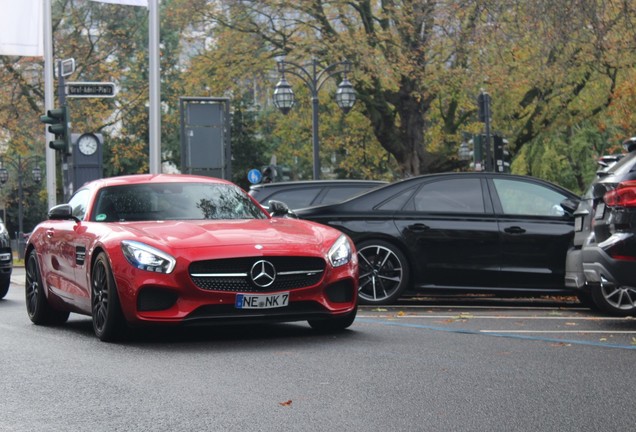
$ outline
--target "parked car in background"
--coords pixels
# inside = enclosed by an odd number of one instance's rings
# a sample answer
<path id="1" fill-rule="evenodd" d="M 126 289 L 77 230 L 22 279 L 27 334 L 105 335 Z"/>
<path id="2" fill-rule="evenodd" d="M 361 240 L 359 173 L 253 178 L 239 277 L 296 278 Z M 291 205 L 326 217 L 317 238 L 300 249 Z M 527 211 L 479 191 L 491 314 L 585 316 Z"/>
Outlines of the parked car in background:
<path id="1" fill-rule="evenodd" d="M 270 200 L 274 200 L 283 202 L 292 210 L 316 205 L 336 203 L 376 187 L 388 184 L 386 181 L 363 180 L 312 180 L 308 181 L 301 181 L 270 183 L 252 185 L 248 193 L 267 209 Z"/>
<path id="2" fill-rule="evenodd" d="M 566 267 L 566 286 L 577 289 L 577 295 L 583 304 L 610 314 L 622 316 L 636 314 L 636 243 L 634 239 L 636 204 L 634 182 L 636 178 L 636 137 L 624 142 L 625 149 L 633 150 L 605 171 L 599 172 L 597 178 L 585 193 L 575 213 L 575 234 L 572 248 L 568 251 Z"/>
<path id="3" fill-rule="evenodd" d="M 340 203 L 297 210 L 296 215 L 300 218 L 322 223 L 341 230 L 354 240 L 358 253 L 360 274 L 359 301 L 365 304 L 391 304 L 408 289 L 440 290 L 462 292 L 489 292 L 522 294 L 573 293 L 564 286 L 565 256 L 573 237 L 574 213 L 579 197 L 566 189 L 536 178 L 494 173 L 472 172 L 427 175 L 411 178 L 378 188 Z"/>
<path id="4" fill-rule="evenodd" d="M 91 316 L 95 334 L 102 340 L 115 340 L 123 335 L 127 326 L 147 324 L 196 324 L 218 322 L 224 324 L 276 321 L 307 321 L 311 327 L 321 330 L 341 330 L 351 325 L 356 317 L 358 277 L 357 259 L 351 240 L 338 230 L 298 219 L 273 219 L 239 187 L 224 180 L 189 175 L 137 175 L 96 180 L 81 187 L 66 204 L 52 207 L 46 220 L 37 225 L 30 236 L 26 248 L 26 305 L 29 318 L 37 325 L 52 325 L 65 323 L 71 311 Z"/>
<path id="5" fill-rule="evenodd" d="M 4 298 L 8 292 L 10 285 L 13 266 L 13 256 L 10 237 L 6 228 L 2 220 L 0 218 L 0 299 Z"/>

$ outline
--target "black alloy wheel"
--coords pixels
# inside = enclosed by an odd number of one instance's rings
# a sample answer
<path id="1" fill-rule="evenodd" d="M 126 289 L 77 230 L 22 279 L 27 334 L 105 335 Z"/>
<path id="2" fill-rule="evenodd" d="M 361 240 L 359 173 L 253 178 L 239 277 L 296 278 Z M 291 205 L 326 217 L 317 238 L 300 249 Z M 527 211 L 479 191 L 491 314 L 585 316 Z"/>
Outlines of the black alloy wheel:
<path id="1" fill-rule="evenodd" d="M 601 276 L 601 283 L 597 285 L 592 285 L 592 296 L 594 301 L 601 311 L 616 316 L 636 316 L 636 287 L 616 285 L 608 281 Z"/>
<path id="2" fill-rule="evenodd" d="M 70 314 L 68 311 L 60 311 L 52 308 L 48 302 L 45 292 L 40 271 L 35 252 L 33 250 L 26 258 L 25 296 L 27 312 L 30 319 L 35 325 L 60 325 L 67 321 Z"/>
<path id="3" fill-rule="evenodd" d="M 309 325 L 315 330 L 319 331 L 328 332 L 334 332 L 343 330 L 351 326 L 356 318 L 357 312 L 357 305 L 354 310 L 345 316 L 328 319 L 314 320 L 308 320 Z"/>
<path id="4" fill-rule="evenodd" d="M 407 259 L 400 249 L 390 243 L 381 240 L 361 242 L 357 247 L 357 251 L 359 259 L 359 287 L 358 296 L 360 304 L 373 305 L 385 305 L 390 304 L 397 300 L 405 290 L 408 284 L 409 274 L 409 265 Z"/>
<path id="5" fill-rule="evenodd" d="M 96 335 L 101 341 L 115 341 L 121 338 L 125 329 L 125 322 L 121 310 L 115 282 L 106 253 L 101 252 L 97 257 L 92 268 L 91 277 L 91 293 L 92 315 L 93 328 Z"/>

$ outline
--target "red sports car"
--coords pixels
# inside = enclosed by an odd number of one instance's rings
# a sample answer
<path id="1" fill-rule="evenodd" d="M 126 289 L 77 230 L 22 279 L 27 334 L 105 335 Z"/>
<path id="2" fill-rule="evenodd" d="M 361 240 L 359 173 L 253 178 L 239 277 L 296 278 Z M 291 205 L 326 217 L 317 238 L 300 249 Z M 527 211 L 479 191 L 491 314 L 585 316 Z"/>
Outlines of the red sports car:
<path id="1" fill-rule="evenodd" d="M 354 247 L 350 239 L 337 230 L 311 222 L 288 218 L 273 218 L 238 186 L 223 180 L 197 176 L 164 174 L 124 176 L 93 181 L 77 191 L 68 203 L 53 207 L 48 214 L 48 219 L 37 226 L 29 238 L 25 251 L 27 312 L 33 323 L 40 325 L 58 325 L 67 321 L 70 312 L 91 316 L 95 333 L 102 341 L 116 340 L 125 335 L 126 327 L 149 323 L 178 324 L 220 322 L 224 324 L 270 321 L 308 321 L 311 327 L 322 330 L 340 330 L 352 325 L 357 312 L 358 265 Z"/>

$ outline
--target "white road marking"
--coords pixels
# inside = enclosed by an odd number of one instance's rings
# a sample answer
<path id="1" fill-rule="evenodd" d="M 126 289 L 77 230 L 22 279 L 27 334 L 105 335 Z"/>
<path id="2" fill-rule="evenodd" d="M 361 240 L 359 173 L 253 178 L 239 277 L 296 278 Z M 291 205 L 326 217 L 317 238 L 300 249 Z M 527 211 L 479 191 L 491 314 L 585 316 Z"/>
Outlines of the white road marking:
<path id="1" fill-rule="evenodd" d="M 470 320 L 481 319 L 508 320 L 567 320 L 571 321 L 575 320 L 590 321 L 630 321 L 634 318 L 608 317 L 596 317 L 574 316 L 514 316 L 478 315 L 462 313 L 451 315 L 411 315 L 405 312 L 403 316 L 395 312 L 395 314 L 370 315 L 362 314 L 358 314 L 359 317 L 372 318 L 376 318 L 380 317 L 384 318 L 407 319 L 472 319 Z"/>
<path id="2" fill-rule="evenodd" d="M 552 334 L 550 333 L 559 334 L 605 334 L 636 334 L 636 331 L 622 331 L 600 330 L 478 330 L 479 332 L 486 333 L 505 333 L 532 334 L 539 333 Z"/>

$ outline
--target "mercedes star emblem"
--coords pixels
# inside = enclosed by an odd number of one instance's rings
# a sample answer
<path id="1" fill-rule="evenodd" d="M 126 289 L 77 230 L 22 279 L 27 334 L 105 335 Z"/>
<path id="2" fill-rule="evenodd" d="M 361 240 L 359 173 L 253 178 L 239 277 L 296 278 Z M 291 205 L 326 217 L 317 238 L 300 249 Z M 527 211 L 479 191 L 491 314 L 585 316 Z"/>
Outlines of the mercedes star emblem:
<path id="1" fill-rule="evenodd" d="M 250 271 L 250 276 L 254 284 L 262 288 L 265 288 L 273 284 L 276 277 L 276 271 L 272 263 L 268 261 L 264 260 L 260 260 L 255 263 L 252 267 Z"/>

